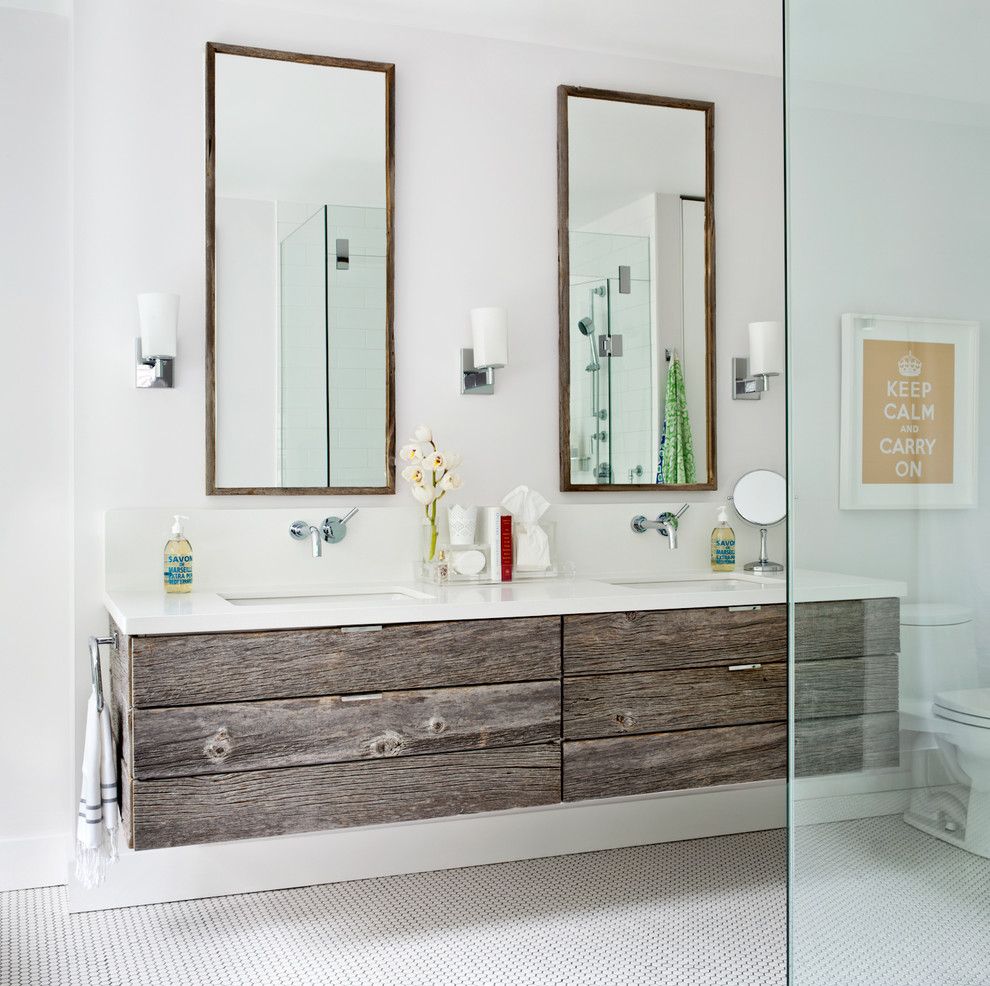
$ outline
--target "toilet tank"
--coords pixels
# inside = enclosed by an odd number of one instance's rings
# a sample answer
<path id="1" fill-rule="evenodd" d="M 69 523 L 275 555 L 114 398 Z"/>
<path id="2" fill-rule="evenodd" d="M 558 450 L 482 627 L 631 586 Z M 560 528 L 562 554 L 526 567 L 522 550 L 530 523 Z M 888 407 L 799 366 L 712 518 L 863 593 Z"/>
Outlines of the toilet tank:
<path id="1" fill-rule="evenodd" d="M 901 605 L 901 651 L 899 661 L 900 709 L 928 711 L 935 695 L 943 691 L 970 689 L 978 686 L 978 666 L 972 612 L 965 607 L 952 604 L 919 603 Z"/>

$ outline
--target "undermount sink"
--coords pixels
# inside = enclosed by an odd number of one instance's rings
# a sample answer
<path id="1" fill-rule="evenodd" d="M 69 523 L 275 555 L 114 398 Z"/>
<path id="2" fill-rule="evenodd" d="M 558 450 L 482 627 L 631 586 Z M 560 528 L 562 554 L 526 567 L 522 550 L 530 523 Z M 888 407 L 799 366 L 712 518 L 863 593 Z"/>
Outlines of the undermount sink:
<path id="1" fill-rule="evenodd" d="M 272 593 L 220 593 L 221 598 L 236 606 L 279 606 L 301 608 L 325 608 L 335 606 L 379 605 L 432 600 L 432 595 L 403 587 L 342 587 L 338 589 L 301 590 L 294 592 Z"/>
<path id="2" fill-rule="evenodd" d="M 633 578 L 622 580 L 609 580 L 609 584 L 617 586 L 640 590 L 659 589 L 672 592 L 704 592 L 735 591 L 768 587 L 774 585 L 773 580 L 765 580 L 754 577 L 746 578 L 689 577 L 687 578 Z"/>

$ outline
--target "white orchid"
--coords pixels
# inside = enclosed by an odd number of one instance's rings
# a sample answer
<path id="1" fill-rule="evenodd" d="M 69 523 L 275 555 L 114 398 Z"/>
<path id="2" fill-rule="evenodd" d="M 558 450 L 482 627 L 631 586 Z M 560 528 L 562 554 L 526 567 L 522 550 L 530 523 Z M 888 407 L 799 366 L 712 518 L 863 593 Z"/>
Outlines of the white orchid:
<path id="1" fill-rule="evenodd" d="M 459 489 L 462 485 L 461 477 L 452 471 L 463 461 L 460 455 L 441 452 L 433 436 L 432 430 L 426 425 L 419 425 L 414 432 L 414 438 L 399 450 L 399 459 L 409 464 L 402 470 L 401 477 L 409 483 L 412 496 L 425 508 L 424 524 L 428 525 L 430 539 L 428 560 L 432 560 L 436 548 L 437 536 L 437 503 L 448 492 Z"/>
<path id="2" fill-rule="evenodd" d="M 416 484 L 411 487 L 412 496 L 427 507 L 434 503 L 437 498 L 436 493 L 436 488 L 422 484 Z"/>

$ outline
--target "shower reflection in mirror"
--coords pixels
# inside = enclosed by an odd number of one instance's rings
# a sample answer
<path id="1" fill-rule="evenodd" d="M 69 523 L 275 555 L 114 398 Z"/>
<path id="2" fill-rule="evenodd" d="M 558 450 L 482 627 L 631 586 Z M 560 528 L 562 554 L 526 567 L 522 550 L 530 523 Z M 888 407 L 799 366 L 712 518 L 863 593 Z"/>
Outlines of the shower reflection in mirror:
<path id="1" fill-rule="evenodd" d="M 563 87 L 561 131 L 568 158 L 561 165 L 561 195 L 567 205 L 561 240 L 562 323 L 561 331 L 562 415 L 563 488 L 589 488 L 620 484 L 702 486 L 714 482 L 713 414 L 710 389 L 713 282 L 708 191 L 710 180 L 710 105 Z"/>

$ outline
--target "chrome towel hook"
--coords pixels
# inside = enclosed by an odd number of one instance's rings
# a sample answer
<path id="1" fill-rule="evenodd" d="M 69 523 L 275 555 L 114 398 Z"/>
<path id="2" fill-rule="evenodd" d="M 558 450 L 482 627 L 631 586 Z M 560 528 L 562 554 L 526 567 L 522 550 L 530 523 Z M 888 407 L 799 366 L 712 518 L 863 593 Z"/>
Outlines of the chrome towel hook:
<path id="1" fill-rule="evenodd" d="M 97 712 L 102 712 L 105 704 L 103 690 L 100 651 L 100 645 L 110 645 L 117 647 L 117 635 L 114 633 L 107 637 L 90 636 L 88 642 L 90 654 L 92 682 L 96 697 Z"/>

